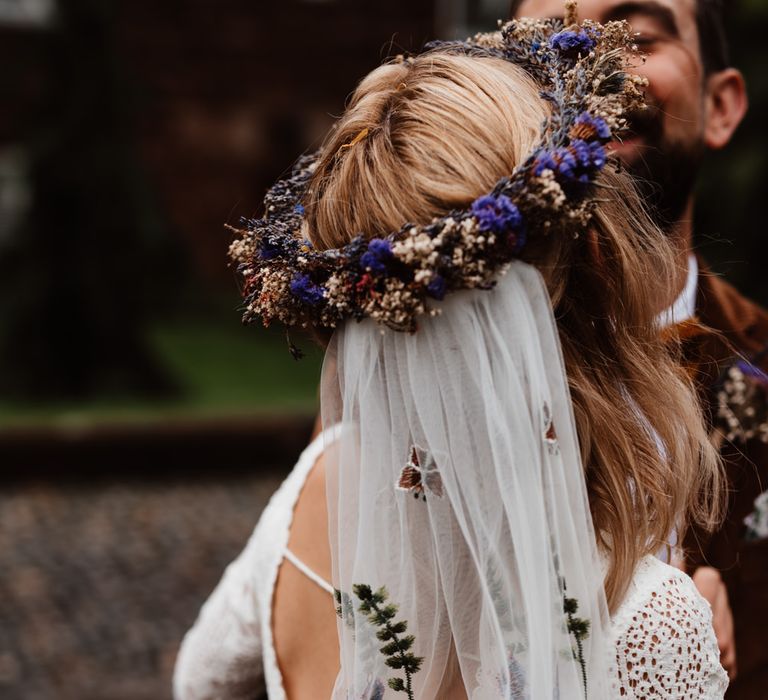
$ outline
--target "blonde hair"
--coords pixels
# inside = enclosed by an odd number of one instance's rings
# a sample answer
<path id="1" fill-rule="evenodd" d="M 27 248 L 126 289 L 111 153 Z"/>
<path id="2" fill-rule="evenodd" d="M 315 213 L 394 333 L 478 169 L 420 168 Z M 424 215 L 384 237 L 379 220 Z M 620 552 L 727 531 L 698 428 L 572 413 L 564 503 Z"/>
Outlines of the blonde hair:
<path id="1" fill-rule="evenodd" d="M 547 282 L 558 325 L 575 412 L 593 518 L 600 545 L 609 559 L 605 588 L 611 610 L 619 604 L 640 558 L 663 547 L 675 527 L 681 535 L 690 521 L 711 529 L 721 513 L 721 476 L 718 455 L 710 444 L 693 387 L 677 359 L 674 348 L 662 338 L 655 319 L 671 295 L 670 280 L 675 279 L 674 256 L 666 237 L 651 223 L 628 177 L 606 169 L 600 178 L 601 192 L 592 226 L 578 237 L 532 235 L 523 258 L 538 267 Z M 359 232 L 371 237 L 397 230 L 406 222 L 424 224 L 454 208 L 465 208 L 523 160 L 536 144 L 547 109 L 534 82 L 520 69 L 502 59 L 435 52 L 378 68 L 362 81 L 339 123 L 326 142 L 306 200 L 306 234 L 318 248 L 341 247 Z"/>

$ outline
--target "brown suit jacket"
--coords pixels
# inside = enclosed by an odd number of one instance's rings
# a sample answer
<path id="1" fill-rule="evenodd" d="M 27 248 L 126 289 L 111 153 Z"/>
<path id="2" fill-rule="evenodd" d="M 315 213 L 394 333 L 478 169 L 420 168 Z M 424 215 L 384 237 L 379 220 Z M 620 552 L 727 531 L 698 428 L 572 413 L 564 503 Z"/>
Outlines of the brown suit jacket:
<path id="1" fill-rule="evenodd" d="M 754 499 L 768 488 L 768 445 L 756 439 L 741 445 L 726 442 L 721 451 L 724 461 L 729 490 L 726 520 L 719 531 L 709 536 L 693 529 L 685 540 L 689 567 L 708 564 L 720 570 L 727 587 L 735 624 L 738 676 L 727 693 L 728 700 L 768 699 L 768 539 L 752 542 L 745 541 L 744 519 L 754 508 Z M 699 278 L 698 315 L 703 324 L 717 332 L 702 334 L 684 341 L 684 355 L 693 370 L 711 421 L 714 413 L 715 385 L 721 374 L 740 355 L 752 360 L 768 346 L 768 312 L 741 295 L 730 285 L 710 272 L 700 262 L 702 271 Z M 764 370 L 768 370 L 768 358 L 758 363 Z"/>

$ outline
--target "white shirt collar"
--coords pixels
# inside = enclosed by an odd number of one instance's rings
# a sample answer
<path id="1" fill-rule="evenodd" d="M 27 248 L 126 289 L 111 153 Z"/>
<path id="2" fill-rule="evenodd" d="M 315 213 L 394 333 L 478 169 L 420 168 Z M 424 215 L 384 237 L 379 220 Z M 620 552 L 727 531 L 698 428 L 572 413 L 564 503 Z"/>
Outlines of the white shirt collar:
<path id="1" fill-rule="evenodd" d="M 660 327 L 667 327 L 681 323 L 691 319 L 696 315 L 696 303 L 698 287 L 698 263 L 696 257 L 691 254 L 688 259 L 688 274 L 686 284 L 678 297 L 672 305 L 658 316 Z"/>

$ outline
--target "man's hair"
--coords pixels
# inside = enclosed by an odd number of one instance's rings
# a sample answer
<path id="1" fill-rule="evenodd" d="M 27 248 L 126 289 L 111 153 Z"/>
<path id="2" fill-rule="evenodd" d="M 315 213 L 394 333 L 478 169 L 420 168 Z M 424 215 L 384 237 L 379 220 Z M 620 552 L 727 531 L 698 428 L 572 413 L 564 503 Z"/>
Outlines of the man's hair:
<path id="1" fill-rule="evenodd" d="M 730 55 L 726 29 L 726 0 L 696 0 L 696 11 L 695 15 L 700 47 L 700 54 L 705 75 L 709 75 L 720 70 L 727 68 L 730 64 Z M 524 0 L 511 0 L 509 17 L 515 17 L 521 5 Z"/>
<path id="2" fill-rule="evenodd" d="M 726 29 L 726 0 L 697 0 L 696 7 L 696 20 L 702 61 L 705 75 L 709 75 L 726 68 L 730 65 L 730 54 Z"/>

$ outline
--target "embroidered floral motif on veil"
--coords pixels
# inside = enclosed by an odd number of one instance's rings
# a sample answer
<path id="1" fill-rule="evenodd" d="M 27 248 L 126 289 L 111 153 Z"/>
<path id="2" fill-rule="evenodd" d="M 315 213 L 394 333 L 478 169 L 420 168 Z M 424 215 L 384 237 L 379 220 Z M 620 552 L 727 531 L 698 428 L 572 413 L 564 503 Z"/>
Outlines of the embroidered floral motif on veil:
<path id="1" fill-rule="evenodd" d="M 443 485 L 440 473 L 434 460 L 426 450 L 417 446 L 412 446 L 408 463 L 403 468 L 396 484 L 396 488 L 413 494 L 416 499 L 420 498 L 425 501 L 427 491 L 431 494 L 440 498 L 443 498 Z"/>
<path id="2" fill-rule="evenodd" d="M 550 454 L 555 455 L 559 454 L 559 444 L 556 431 L 551 412 L 548 403 L 543 403 L 543 415 L 544 429 L 543 433 L 545 443 Z"/>

